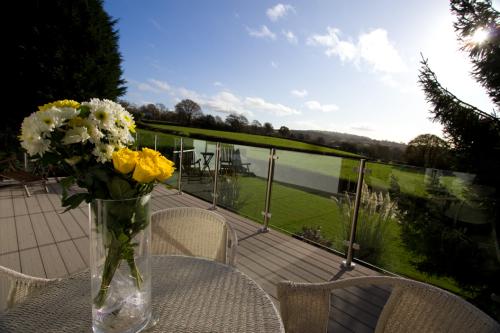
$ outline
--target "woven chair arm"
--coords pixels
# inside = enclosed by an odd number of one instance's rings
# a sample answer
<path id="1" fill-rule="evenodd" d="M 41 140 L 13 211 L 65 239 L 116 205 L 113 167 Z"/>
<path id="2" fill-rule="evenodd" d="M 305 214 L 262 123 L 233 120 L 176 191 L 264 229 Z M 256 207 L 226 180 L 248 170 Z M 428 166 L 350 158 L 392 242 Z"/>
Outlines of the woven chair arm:
<path id="1" fill-rule="evenodd" d="M 236 259 L 238 248 L 238 238 L 236 233 L 229 223 L 225 223 L 228 230 L 228 234 L 230 241 L 230 246 L 228 250 L 228 264 L 232 266 L 236 266 Z"/>

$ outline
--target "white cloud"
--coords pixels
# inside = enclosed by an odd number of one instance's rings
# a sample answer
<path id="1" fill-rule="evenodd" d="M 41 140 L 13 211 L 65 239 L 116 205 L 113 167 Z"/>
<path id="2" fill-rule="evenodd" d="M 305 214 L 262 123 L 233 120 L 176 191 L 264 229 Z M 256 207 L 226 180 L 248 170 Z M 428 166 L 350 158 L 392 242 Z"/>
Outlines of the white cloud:
<path id="1" fill-rule="evenodd" d="M 332 104 L 321 104 L 317 101 L 312 100 L 305 103 L 304 102 L 305 107 L 309 109 L 309 110 L 325 112 L 325 113 L 330 112 L 332 112 L 337 110 L 340 108 L 336 105 Z"/>
<path id="2" fill-rule="evenodd" d="M 313 35 L 308 38 L 307 44 L 311 45 L 322 46 L 326 48 L 325 53 L 328 57 L 338 56 L 342 62 L 349 61 L 358 66 L 362 62 L 368 64 L 375 71 L 385 73 L 398 73 L 406 70 L 406 66 L 394 45 L 389 41 L 387 31 L 379 28 L 363 34 L 359 35 L 357 44 L 349 40 L 342 40 L 340 37 L 340 30 L 332 27 L 327 27 L 327 35 Z"/>
<path id="3" fill-rule="evenodd" d="M 202 99 L 201 98 L 201 97 L 197 92 L 187 89 L 183 87 L 179 87 L 181 88 L 176 89 L 175 95 L 183 99 L 190 99 L 194 101 Z"/>
<path id="4" fill-rule="evenodd" d="M 276 104 L 270 103 L 258 97 L 246 97 L 244 101 L 244 106 L 252 110 L 265 112 L 273 114 L 279 116 L 284 116 L 296 114 L 300 114 L 300 111 L 294 109 L 283 105 L 278 103 Z"/>
<path id="5" fill-rule="evenodd" d="M 290 92 L 290 93 L 295 96 L 301 98 L 303 98 L 307 96 L 308 95 L 308 91 L 304 89 L 301 90 L 295 89 Z"/>
<path id="6" fill-rule="evenodd" d="M 214 81 L 213 85 L 217 87 L 221 87 L 224 85 L 219 81 Z"/>
<path id="7" fill-rule="evenodd" d="M 262 25 L 260 29 L 261 30 L 255 30 L 248 27 L 246 27 L 247 30 L 250 36 L 258 38 L 261 38 L 275 40 L 276 38 L 276 34 L 269 30 L 267 26 L 266 25 Z"/>
<path id="8" fill-rule="evenodd" d="M 143 91 L 147 91 L 152 92 L 158 94 L 165 92 L 170 92 L 171 89 L 168 83 L 166 82 L 154 79 L 149 79 L 147 83 L 145 82 L 140 82 L 136 83 L 137 85 L 138 90 Z"/>
<path id="9" fill-rule="evenodd" d="M 271 62 L 271 67 L 276 68 L 278 68 L 278 64 L 276 62 L 272 61 Z"/>
<path id="10" fill-rule="evenodd" d="M 247 114 L 243 106 L 243 103 L 241 99 L 235 95 L 231 93 L 226 91 L 222 91 L 210 98 L 205 99 L 200 102 L 202 106 L 207 108 L 213 111 L 223 113 L 231 113 L 233 112 L 241 114 Z"/>
<path id="11" fill-rule="evenodd" d="M 285 37 L 289 43 L 293 44 L 297 44 L 298 43 L 298 39 L 292 31 L 287 31 L 283 30 L 282 33 Z"/>
<path id="12" fill-rule="evenodd" d="M 300 112 L 294 109 L 278 103 L 270 103 L 259 97 L 250 97 L 242 98 L 236 95 L 226 91 L 223 91 L 211 97 L 199 100 L 199 103 L 204 107 L 216 112 L 225 113 L 236 113 L 248 115 L 253 115 L 253 112 L 263 112 L 270 113 L 277 116 L 287 116 L 289 115 L 300 114 Z"/>
<path id="13" fill-rule="evenodd" d="M 300 111 L 282 104 L 269 102 L 259 97 L 241 97 L 230 92 L 226 91 L 221 91 L 211 97 L 204 94 L 200 94 L 195 91 L 182 87 L 172 87 L 165 82 L 159 80 L 151 79 L 147 83 L 130 80 L 127 82 L 133 82 L 139 91 L 144 92 L 151 92 L 158 93 L 164 91 L 168 92 L 171 97 L 176 103 L 187 98 L 192 100 L 197 103 L 203 108 L 222 113 L 235 113 L 242 114 L 246 116 L 253 116 L 253 112 L 262 112 L 279 116 L 298 115 Z M 137 94 L 137 99 L 143 99 L 141 94 Z"/>
<path id="14" fill-rule="evenodd" d="M 288 4 L 283 4 L 279 3 L 275 6 L 267 9 L 266 13 L 269 19 L 274 22 L 281 18 L 286 16 L 289 12 L 295 12 L 295 11 L 294 7 Z"/>
<path id="15" fill-rule="evenodd" d="M 161 91 L 167 92 L 171 90 L 171 89 L 170 85 L 166 82 L 154 79 L 149 79 L 149 82 L 156 88 Z"/>

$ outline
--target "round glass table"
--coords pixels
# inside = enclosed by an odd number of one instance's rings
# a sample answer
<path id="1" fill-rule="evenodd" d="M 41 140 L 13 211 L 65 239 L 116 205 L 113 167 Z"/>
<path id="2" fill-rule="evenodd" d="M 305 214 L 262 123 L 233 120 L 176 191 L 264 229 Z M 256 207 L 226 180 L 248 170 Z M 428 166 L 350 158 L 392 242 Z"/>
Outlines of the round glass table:
<path id="1" fill-rule="evenodd" d="M 198 258 L 179 256 L 152 256 L 152 307 L 155 324 L 144 332 L 284 332 L 283 324 L 273 303 L 267 294 L 249 277 L 235 268 L 212 261 Z M 0 332 L 91 332 L 91 322 L 90 276 L 88 270 L 71 277 L 54 283 L 7 312 L 0 315 Z"/>

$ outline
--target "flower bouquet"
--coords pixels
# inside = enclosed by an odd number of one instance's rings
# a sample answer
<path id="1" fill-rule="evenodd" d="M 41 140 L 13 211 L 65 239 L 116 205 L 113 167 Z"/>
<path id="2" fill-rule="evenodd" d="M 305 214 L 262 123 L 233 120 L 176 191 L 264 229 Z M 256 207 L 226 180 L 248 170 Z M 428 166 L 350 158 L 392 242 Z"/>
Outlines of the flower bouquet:
<path id="1" fill-rule="evenodd" d="M 114 286 L 114 275 L 128 277 L 137 291 L 141 291 L 145 278 L 141 273 L 140 264 L 146 270 L 150 269 L 149 260 L 142 261 L 141 256 L 146 254 L 149 259 L 148 245 L 150 237 L 149 218 L 149 198 L 155 184 L 164 181 L 172 175 L 174 170 L 173 163 L 156 151 L 145 147 L 142 151 L 133 151 L 128 148 L 134 141 L 135 124 L 132 115 L 118 104 L 108 100 L 92 99 L 88 102 L 80 103 L 69 100 L 58 101 L 41 106 L 39 110 L 24 119 L 20 135 L 21 145 L 30 156 L 37 157 L 41 162 L 59 166 L 69 175 L 61 182 L 63 190 L 62 205 L 68 210 L 77 207 L 84 201 L 92 204 L 90 218 L 96 220 L 91 225 L 91 261 L 94 328 L 100 331 L 122 331 L 108 328 L 121 326 L 110 322 L 109 316 L 103 314 L 113 313 L 116 318 L 118 305 L 120 315 L 127 315 L 127 311 L 123 309 L 124 297 L 122 291 L 117 291 L 120 285 L 125 285 L 118 278 Z M 87 191 L 70 194 L 70 187 L 75 184 Z M 129 313 L 129 317 L 149 317 L 151 309 L 148 314 L 138 315 Z M 128 327 L 135 324 L 121 320 Z M 150 300 L 150 296 L 145 295 L 147 304 Z M 128 272 L 122 272 L 124 268 L 128 267 Z M 132 288 L 128 283 L 125 288 Z M 132 303 L 138 303 L 136 298 Z"/>

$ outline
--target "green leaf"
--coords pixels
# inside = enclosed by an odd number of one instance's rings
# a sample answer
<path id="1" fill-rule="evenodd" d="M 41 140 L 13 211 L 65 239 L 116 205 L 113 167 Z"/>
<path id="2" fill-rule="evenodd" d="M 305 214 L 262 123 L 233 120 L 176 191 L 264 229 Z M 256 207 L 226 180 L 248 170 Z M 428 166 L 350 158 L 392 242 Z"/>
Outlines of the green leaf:
<path id="1" fill-rule="evenodd" d="M 76 178 L 72 176 L 69 176 L 61 180 L 62 190 L 62 195 L 63 201 L 68 195 L 68 189 L 75 183 L 76 179 Z"/>
<path id="2" fill-rule="evenodd" d="M 80 107 L 80 112 L 79 116 L 83 118 L 85 118 L 89 116 L 90 114 L 90 108 L 88 106 L 84 105 L 83 105 L 81 106 Z"/>
<path id="3" fill-rule="evenodd" d="M 87 193 L 78 193 L 66 198 L 62 198 L 62 205 L 63 207 L 67 207 L 65 211 L 64 212 L 69 211 L 67 210 L 73 209 L 79 206 L 83 201 L 87 199 L 88 195 Z"/>
<path id="4" fill-rule="evenodd" d="M 114 176 L 108 186 L 108 187 L 110 194 L 113 199 L 124 199 L 133 197 L 135 192 L 129 183 L 129 182 L 120 177 L 116 176 Z"/>
<path id="5" fill-rule="evenodd" d="M 105 183 L 108 183 L 109 179 L 108 173 L 107 173 L 105 169 L 102 169 L 98 167 L 97 167 L 90 170 L 89 171 L 99 180 Z"/>

